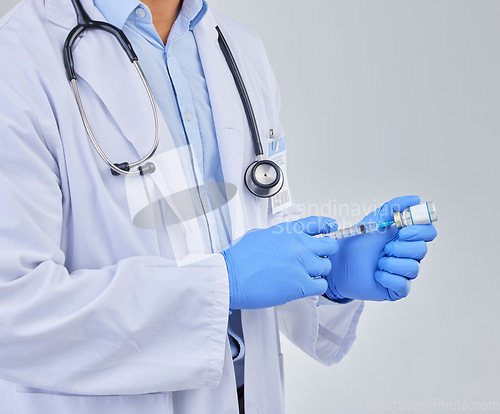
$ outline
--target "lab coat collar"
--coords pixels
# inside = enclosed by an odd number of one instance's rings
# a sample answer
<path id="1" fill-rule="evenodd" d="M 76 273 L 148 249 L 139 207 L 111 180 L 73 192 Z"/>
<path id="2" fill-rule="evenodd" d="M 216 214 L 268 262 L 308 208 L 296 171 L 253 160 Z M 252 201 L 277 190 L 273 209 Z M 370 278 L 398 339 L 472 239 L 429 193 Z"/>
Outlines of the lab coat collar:
<path id="1" fill-rule="evenodd" d="M 45 0 L 46 17 L 48 21 L 66 29 L 71 30 L 77 23 L 77 18 L 72 4 L 70 0 Z M 94 5 L 92 0 L 81 0 L 82 5 L 89 15 L 92 20 L 104 20 L 102 15 Z"/>
<path id="2" fill-rule="evenodd" d="M 183 7 L 180 12 L 183 13 L 190 19 L 190 30 L 193 30 L 196 26 L 202 19 L 208 11 L 208 7 L 205 0 L 200 1 L 196 0 L 189 3 L 185 1 L 183 3 Z M 186 5 L 186 9 L 184 12 L 184 5 Z"/>
<path id="3" fill-rule="evenodd" d="M 76 24 L 76 15 L 71 1 L 67 0 L 45 0 L 45 4 L 46 16 L 49 21 L 57 25 L 67 29 L 72 29 Z M 193 0 L 189 1 L 184 1 L 181 12 L 184 16 L 190 20 L 190 29 L 194 29 L 206 13 L 208 8 L 205 0 Z M 118 25 L 116 26 L 122 29 L 131 11 L 142 2 L 135 0 L 127 0 L 127 7 L 121 7 L 120 10 L 128 11 L 125 16 L 121 12 L 118 19 L 110 23 Z M 89 15 L 91 19 L 106 21 L 103 15 L 94 4 L 93 0 L 81 0 L 82 5 Z M 106 14 L 106 10 L 103 10 Z"/>

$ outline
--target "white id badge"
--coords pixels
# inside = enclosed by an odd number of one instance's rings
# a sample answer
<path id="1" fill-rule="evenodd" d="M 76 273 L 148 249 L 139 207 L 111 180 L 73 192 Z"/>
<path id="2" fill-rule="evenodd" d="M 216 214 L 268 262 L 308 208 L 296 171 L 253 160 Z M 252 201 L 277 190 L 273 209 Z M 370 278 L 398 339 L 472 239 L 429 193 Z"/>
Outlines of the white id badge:
<path id="1" fill-rule="evenodd" d="M 284 177 L 284 181 L 282 189 L 274 196 L 270 198 L 272 214 L 276 214 L 291 206 L 291 202 L 287 179 L 286 164 L 286 137 L 281 137 L 281 138 L 272 140 L 269 144 L 269 160 L 273 161 L 280 167 Z"/>

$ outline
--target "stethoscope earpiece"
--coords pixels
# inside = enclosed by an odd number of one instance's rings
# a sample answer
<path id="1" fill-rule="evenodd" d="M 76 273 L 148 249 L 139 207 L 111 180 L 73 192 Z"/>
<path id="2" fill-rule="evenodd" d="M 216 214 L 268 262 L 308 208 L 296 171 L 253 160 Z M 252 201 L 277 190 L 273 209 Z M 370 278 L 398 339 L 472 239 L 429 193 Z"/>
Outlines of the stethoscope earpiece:
<path id="1" fill-rule="evenodd" d="M 257 197 L 268 198 L 277 194 L 283 186 L 284 182 L 283 174 L 280 167 L 274 162 L 270 160 L 260 160 L 254 162 L 247 167 L 245 174 L 245 183 L 249 191 Z"/>

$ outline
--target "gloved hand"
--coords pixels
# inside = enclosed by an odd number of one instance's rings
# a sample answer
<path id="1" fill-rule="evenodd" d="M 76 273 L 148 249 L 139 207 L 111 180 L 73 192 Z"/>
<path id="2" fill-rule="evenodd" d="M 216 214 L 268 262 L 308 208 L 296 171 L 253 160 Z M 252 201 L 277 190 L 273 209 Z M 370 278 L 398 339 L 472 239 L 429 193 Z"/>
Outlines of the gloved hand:
<path id="1" fill-rule="evenodd" d="M 338 228 L 335 220 L 323 217 L 310 217 L 292 222 L 285 222 L 263 230 L 254 230 L 246 234 L 240 239 L 222 252 L 226 262 L 229 277 L 230 299 L 230 310 L 241 309 L 264 308 L 280 305 L 293 300 L 309 296 L 322 295 L 327 289 L 327 280 L 320 278 L 312 279 L 318 276 L 325 276 L 330 272 L 331 264 L 327 256 L 333 256 L 338 250 L 338 242 L 328 237 L 317 238 L 313 235 L 332 232 Z"/>
<path id="2" fill-rule="evenodd" d="M 341 302 L 347 299 L 360 299 L 378 301 L 389 300 L 394 301 L 407 296 L 410 290 L 412 280 L 417 276 L 419 269 L 419 263 L 427 253 L 427 247 L 426 242 L 432 241 L 437 235 L 437 230 L 433 224 L 407 226 L 399 230 L 393 225 L 380 232 L 371 233 L 340 240 L 338 254 L 330 258 L 333 268 L 326 278 L 328 282 L 328 288 L 326 294 L 330 299 Z M 406 196 L 393 199 L 364 218 L 360 223 L 379 222 L 393 220 L 393 214 L 396 210 L 401 212 L 408 207 L 420 203 L 420 198 L 416 196 Z"/>

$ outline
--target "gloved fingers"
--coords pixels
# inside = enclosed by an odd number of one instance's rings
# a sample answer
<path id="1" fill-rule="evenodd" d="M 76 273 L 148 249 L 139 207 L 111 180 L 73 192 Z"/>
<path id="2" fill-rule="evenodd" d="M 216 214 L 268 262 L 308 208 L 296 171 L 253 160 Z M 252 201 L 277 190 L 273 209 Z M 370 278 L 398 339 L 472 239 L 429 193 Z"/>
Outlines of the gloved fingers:
<path id="1" fill-rule="evenodd" d="M 323 258 L 311 253 L 303 256 L 301 259 L 304 268 L 310 277 L 322 276 L 326 276 L 330 273 L 332 264 L 328 258 Z"/>
<path id="2" fill-rule="evenodd" d="M 328 217 L 316 216 L 312 216 L 295 221 L 299 226 L 300 230 L 305 233 L 312 236 L 322 234 L 326 234 L 337 230 L 338 226 L 337 222 L 333 219 Z"/>
<path id="3" fill-rule="evenodd" d="M 384 251 L 387 256 L 402 258 L 414 259 L 419 261 L 424 258 L 428 250 L 427 245 L 425 241 L 418 241 L 410 242 L 404 241 L 396 240 L 390 242 L 386 244 Z"/>
<path id="4" fill-rule="evenodd" d="M 385 203 L 380 209 L 378 216 L 378 221 L 389 221 L 393 220 L 395 211 L 401 212 L 407 208 L 411 206 L 416 205 L 420 203 L 420 196 L 411 195 L 409 196 L 397 197 Z"/>
<path id="5" fill-rule="evenodd" d="M 407 196 L 397 197 L 393 199 L 386 203 L 391 208 L 392 212 L 398 211 L 401 212 L 405 210 L 407 208 L 411 206 L 420 204 L 421 200 L 419 196 L 413 195 L 409 195 Z"/>
<path id="6" fill-rule="evenodd" d="M 328 257 L 332 256 L 337 253 L 339 249 L 339 245 L 338 241 L 332 238 L 327 236 L 323 237 L 315 237 L 305 234 L 299 234 L 298 236 L 306 248 L 316 255 L 322 257 Z"/>
<path id="7" fill-rule="evenodd" d="M 408 226 L 401 229 L 398 234 L 398 239 L 406 241 L 417 241 L 422 240 L 428 242 L 434 240 L 437 235 L 437 231 L 436 227 L 432 224 L 418 224 L 416 225 Z"/>
<path id="8" fill-rule="evenodd" d="M 380 270 L 393 274 L 393 275 L 402 276 L 408 279 L 413 279 L 417 277 L 419 270 L 419 264 L 416 260 L 404 258 L 388 257 L 382 257 L 378 262 L 378 266 Z"/>
<path id="9" fill-rule="evenodd" d="M 405 297 L 409 294 L 411 287 L 411 281 L 404 277 L 379 270 L 380 271 L 375 272 L 375 278 L 378 283 L 386 288 L 387 288 L 390 300 L 397 300 Z"/>
<path id="10" fill-rule="evenodd" d="M 327 279 L 319 278 L 314 279 L 309 276 L 304 282 L 303 288 L 305 296 L 304 297 L 312 296 L 316 296 L 323 295 L 326 291 L 328 287 L 328 282 L 325 280 Z"/>

